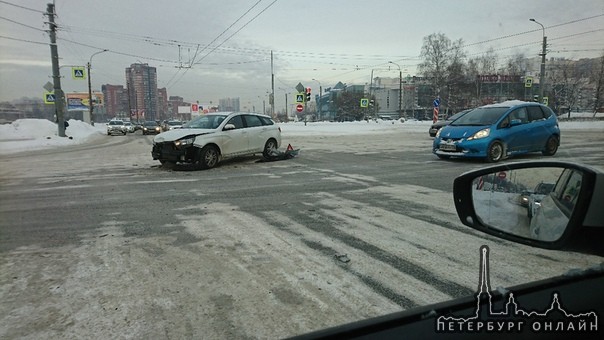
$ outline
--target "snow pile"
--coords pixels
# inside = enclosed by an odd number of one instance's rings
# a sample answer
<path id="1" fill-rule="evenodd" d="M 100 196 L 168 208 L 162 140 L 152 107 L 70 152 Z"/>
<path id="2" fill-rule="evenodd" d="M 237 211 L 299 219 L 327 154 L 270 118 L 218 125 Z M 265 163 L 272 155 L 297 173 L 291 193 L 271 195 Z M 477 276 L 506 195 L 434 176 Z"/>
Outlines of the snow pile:
<path id="1" fill-rule="evenodd" d="M 68 120 L 69 126 L 66 130 L 66 137 L 59 137 L 57 124 L 45 119 L 19 119 L 10 124 L 4 124 L 0 125 L 0 154 L 13 153 L 26 150 L 43 149 L 59 146 L 82 144 L 92 139 L 105 133 L 106 129 L 104 124 L 97 126 L 92 126 L 79 120 Z"/>

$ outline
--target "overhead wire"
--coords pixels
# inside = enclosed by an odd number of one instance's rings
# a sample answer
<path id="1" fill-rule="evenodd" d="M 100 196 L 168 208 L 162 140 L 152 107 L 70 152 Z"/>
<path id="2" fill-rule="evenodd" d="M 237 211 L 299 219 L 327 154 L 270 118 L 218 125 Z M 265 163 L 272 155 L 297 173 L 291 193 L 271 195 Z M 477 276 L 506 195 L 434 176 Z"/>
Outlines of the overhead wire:
<path id="1" fill-rule="evenodd" d="M 13 6 L 19 8 L 35 12 L 43 14 L 48 14 L 44 11 L 42 11 L 34 9 L 20 5 L 19 5 L 12 3 L 6 1 L 0 0 L 0 4 L 1 3 Z"/>

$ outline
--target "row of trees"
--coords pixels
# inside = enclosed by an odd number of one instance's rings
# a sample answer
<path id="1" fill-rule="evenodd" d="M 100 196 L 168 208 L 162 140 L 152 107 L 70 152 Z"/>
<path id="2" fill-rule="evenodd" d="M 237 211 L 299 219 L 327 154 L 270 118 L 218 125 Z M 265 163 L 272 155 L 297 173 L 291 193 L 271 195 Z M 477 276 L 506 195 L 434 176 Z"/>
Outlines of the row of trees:
<path id="1" fill-rule="evenodd" d="M 430 86 L 434 97 L 440 96 L 443 100 L 448 100 L 448 105 L 453 107 L 460 106 L 455 102 L 463 98 L 472 98 L 478 104 L 482 96 L 479 75 L 499 74 L 509 76 L 525 76 L 532 71 L 529 58 L 520 53 L 514 55 L 501 62 L 492 48 L 482 55 L 474 58 L 469 58 L 464 50 L 464 43 L 462 39 L 451 41 L 444 33 L 434 33 L 424 38 L 421 54 L 422 61 L 419 65 L 419 72 Z M 549 99 L 549 105 L 557 111 L 575 108 L 580 101 L 586 105 L 585 109 L 589 109 L 595 112 L 601 108 L 604 95 L 604 50 L 602 56 L 595 59 L 582 59 L 578 61 L 562 60 L 551 61 L 547 63 L 545 94 Z"/>

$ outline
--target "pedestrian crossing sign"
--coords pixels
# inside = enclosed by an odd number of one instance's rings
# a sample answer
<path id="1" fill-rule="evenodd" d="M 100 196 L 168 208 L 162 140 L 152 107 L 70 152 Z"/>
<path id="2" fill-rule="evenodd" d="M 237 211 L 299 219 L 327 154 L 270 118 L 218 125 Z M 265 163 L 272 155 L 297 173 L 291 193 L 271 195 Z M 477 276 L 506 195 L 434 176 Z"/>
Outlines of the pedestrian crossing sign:
<path id="1" fill-rule="evenodd" d="M 296 103 L 303 103 L 305 100 L 305 94 L 303 93 L 297 93 L 296 96 Z"/>
<path id="2" fill-rule="evenodd" d="M 72 67 L 72 78 L 77 80 L 82 79 L 86 79 L 85 67 Z"/>
<path id="3" fill-rule="evenodd" d="M 55 102 L 55 97 L 54 93 L 50 92 L 46 92 L 44 95 L 44 100 L 45 104 L 54 104 Z"/>

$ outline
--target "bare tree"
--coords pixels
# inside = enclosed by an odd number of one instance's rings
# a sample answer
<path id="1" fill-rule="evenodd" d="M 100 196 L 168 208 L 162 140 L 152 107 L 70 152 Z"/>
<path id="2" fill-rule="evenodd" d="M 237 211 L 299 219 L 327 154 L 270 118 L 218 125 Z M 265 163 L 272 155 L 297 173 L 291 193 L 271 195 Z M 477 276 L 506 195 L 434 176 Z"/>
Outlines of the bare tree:
<path id="1" fill-rule="evenodd" d="M 420 56 L 423 60 L 418 66 L 420 73 L 432 83 L 434 95 L 438 96 L 445 84 L 447 79 L 447 69 L 450 63 L 450 53 L 452 44 L 450 39 L 443 33 L 435 33 L 425 37 L 424 40 Z"/>
<path id="2" fill-rule="evenodd" d="M 593 117 L 595 117 L 597 112 L 601 105 L 604 94 L 604 51 L 601 57 L 600 56 L 600 61 L 599 68 L 598 72 L 594 73 L 593 80 L 595 83 L 594 104 L 593 108 L 594 114 L 593 112 Z"/>
<path id="3" fill-rule="evenodd" d="M 491 46 L 487 51 L 487 52 L 478 58 L 480 68 L 479 69 L 482 74 L 493 74 L 497 72 L 498 57 L 494 51 L 494 50 Z"/>
<path id="4" fill-rule="evenodd" d="M 521 53 L 517 53 L 508 58 L 506 64 L 506 72 L 510 75 L 525 75 L 529 68 L 528 61 L 525 54 Z"/>
<path id="5" fill-rule="evenodd" d="M 554 62 L 554 64 L 550 66 L 548 81 L 551 85 L 554 103 L 554 110 L 560 113 L 565 109 L 568 110 L 568 118 L 570 118 L 571 112 L 578 102 L 581 89 L 588 85 L 589 80 L 585 71 L 579 66 L 577 62 L 570 60 L 560 60 Z"/>

